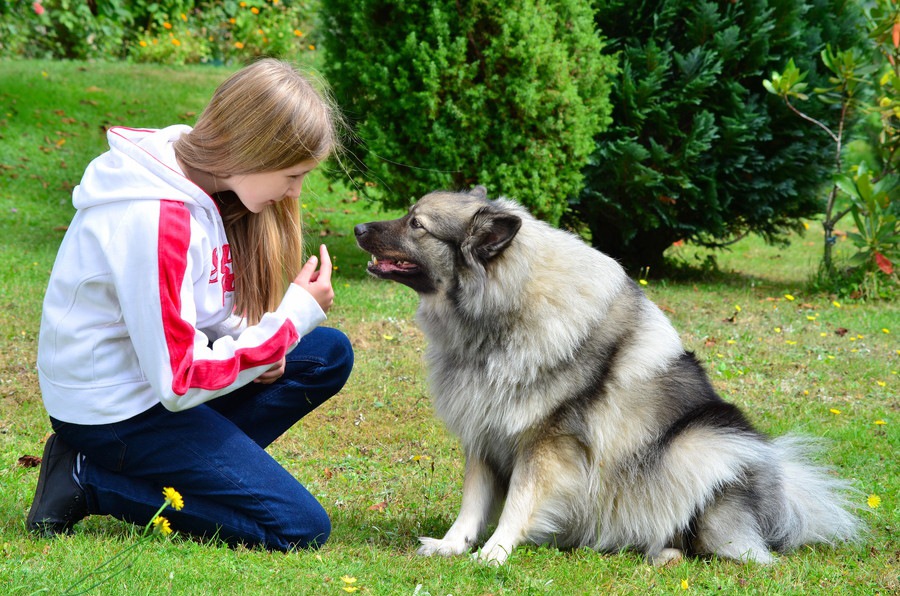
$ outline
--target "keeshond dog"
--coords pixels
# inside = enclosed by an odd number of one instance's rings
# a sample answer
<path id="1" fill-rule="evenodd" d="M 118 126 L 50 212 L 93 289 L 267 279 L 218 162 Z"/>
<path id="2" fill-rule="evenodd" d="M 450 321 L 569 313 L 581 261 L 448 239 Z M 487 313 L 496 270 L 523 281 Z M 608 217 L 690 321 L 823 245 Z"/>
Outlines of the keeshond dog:
<path id="1" fill-rule="evenodd" d="M 466 459 L 460 513 L 443 538 L 421 538 L 420 555 L 457 555 L 471 550 L 495 521 L 496 528 L 475 556 L 502 565 L 517 545 L 528 543 L 594 548 L 607 553 L 633 548 L 660 566 L 688 554 L 720 556 L 740 561 L 773 562 L 772 552 L 786 552 L 802 544 L 847 541 L 857 537 L 860 525 L 848 497 L 852 487 L 812 461 L 813 441 L 798 437 L 770 438 L 755 429 L 742 412 L 717 394 L 694 354 L 686 351 L 669 320 L 615 260 L 591 248 L 578 237 L 537 220 L 520 205 L 507 199 L 488 200 L 483 186 L 466 193 L 436 192 L 424 196 L 400 219 L 359 224 L 354 229 L 359 247 L 373 255 L 367 270 L 374 276 L 408 285 L 421 297 L 416 318 L 427 339 L 426 362 L 435 412 L 460 439 Z"/>

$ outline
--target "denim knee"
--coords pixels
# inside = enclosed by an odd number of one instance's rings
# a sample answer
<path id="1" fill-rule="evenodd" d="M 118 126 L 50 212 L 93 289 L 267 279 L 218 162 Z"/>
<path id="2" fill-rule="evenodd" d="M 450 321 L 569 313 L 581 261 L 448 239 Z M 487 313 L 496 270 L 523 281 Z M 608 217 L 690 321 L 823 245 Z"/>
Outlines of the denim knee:
<path id="1" fill-rule="evenodd" d="M 290 363 L 292 353 L 303 360 L 305 354 L 315 353 L 315 360 L 320 364 L 315 371 L 316 380 L 311 383 L 333 395 L 340 391 L 350 376 L 354 362 L 354 353 L 349 338 L 342 332 L 336 329 L 328 327 L 319 327 L 303 338 L 307 343 L 302 342 L 287 358 Z"/>
<path id="2" fill-rule="evenodd" d="M 287 532 L 276 541 L 272 546 L 279 544 L 286 544 L 286 550 L 295 549 L 317 549 L 323 546 L 329 538 L 332 528 L 330 519 L 326 511 L 321 506 L 314 510 L 305 510 L 302 519 L 295 520 L 299 528 L 293 532 Z"/>

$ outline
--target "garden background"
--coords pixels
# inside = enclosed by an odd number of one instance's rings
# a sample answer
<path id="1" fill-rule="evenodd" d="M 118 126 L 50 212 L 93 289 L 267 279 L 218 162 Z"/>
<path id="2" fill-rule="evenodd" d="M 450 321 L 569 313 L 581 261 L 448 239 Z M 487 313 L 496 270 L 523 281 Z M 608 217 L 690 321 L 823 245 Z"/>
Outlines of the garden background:
<path id="1" fill-rule="evenodd" d="M 333 517 L 334 533 L 323 550 L 283 555 L 196 542 L 178 535 L 139 543 L 131 566 L 91 591 L 98 594 L 223 592 L 314 594 L 583 594 L 596 593 L 888 594 L 899 590 L 897 426 L 900 313 L 895 299 L 896 274 L 880 268 L 875 251 L 893 263 L 890 245 L 874 247 L 864 262 L 851 264 L 866 248 L 853 240 L 875 210 L 886 219 L 896 210 L 892 187 L 882 184 L 875 209 L 865 210 L 863 195 L 837 199 L 849 215 L 836 223 L 833 246 L 839 276 L 822 280 L 824 206 L 832 188 L 833 150 L 825 134 L 817 146 L 828 153 L 814 169 L 820 181 L 807 189 L 818 209 L 772 235 L 734 230 L 727 248 L 703 248 L 703 234 L 667 246 L 664 277 L 657 268 L 633 270 L 648 294 L 671 317 L 686 344 L 707 365 L 716 388 L 768 433 L 798 432 L 826 439 L 822 458 L 859 489 L 856 500 L 868 532 L 859 544 L 805 548 L 768 567 L 697 558 L 656 570 L 632 553 L 604 555 L 585 549 L 567 552 L 545 547 L 521 548 L 502 569 L 481 566 L 467 558 L 425 559 L 414 555 L 418 535 L 441 536 L 457 513 L 463 470 L 458 444 L 432 415 L 421 359 L 425 341 L 413 322 L 416 296 L 408 289 L 366 277 L 367 256 L 354 246 L 353 224 L 400 214 L 405 200 L 383 204 L 365 173 L 374 170 L 360 153 L 360 171 L 334 164 L 310 177 L 302 197 L 308 247 L 325 241 L 335 257 L 336 304 L 327 323 L 346 331 L 357 352 L 357 366 L 345 390 L 274 444 L 271 453 L 319 497 Z M 89 518 L 70 536 L 45 541 L 28 536 L 24 522 L 38 476 L 34 465 L 50 429 L 41 405 L 34 363 L 42 297 L 58 244 L 73 213 L 69 197 L 86 164 L 106 147 L 105 128 L 115 124 L 155 128 L 177 122 L 192 123 L 217 84 L 244 61 L 263 54 L 281 55 L 317 72 L 332 73 L 318 2 L 48 2 L 0 2 L 0 292 L 0 484 L 0 582 L 10 594 L 60 593 L 115 554 L 137 544 L 141 530 L 107 518 Z M 848 122 L 849 161 L 868 155 L 874 186 L 891 174 L 875 154 L 886 145 L 864 140 L 865 125 L 881 127 L 883 113 L 864 112 L 861 103 L 883 108 L 878 84 L 882 70 Z M 756 75 L 757 92 L 796 121 L 794 136 L 813 135 L 814 127 L 790 111 L 783 97 L 810 111 L 798 96 L 799 74 L 790 74 L 786 55 L 776 68 Z M 596 65 L 610 103 L 593 125 L 621 133 L 621 53 L 615 61 Z M 833 106 L 816 115 L 837 129 L 843 92 Z M 591 239 L 590 226 L 560 214 L 559 221 Z M 564 195 L 553 209 L 577 215 L 577 201 Z M 378 172 L 384 184 L 402 179 L 407 170 Z M 793 56 L 801 66 L 815 64 L 824 45 L 808 56 Z M 392 2 L 412 15 L 424 13 L 416 3 Z M 861 17 L 859 41 L 874 39 Z M 139 9 L 151 17 L 123 27 Z M 884 66 L 858 53 L 856 65 Z M 781 96 L 761 89 L 765 78 Z M 892 46 L 893 26 L 884 39 Z M 572 55 L 551 53 L 559 61 Z"/>

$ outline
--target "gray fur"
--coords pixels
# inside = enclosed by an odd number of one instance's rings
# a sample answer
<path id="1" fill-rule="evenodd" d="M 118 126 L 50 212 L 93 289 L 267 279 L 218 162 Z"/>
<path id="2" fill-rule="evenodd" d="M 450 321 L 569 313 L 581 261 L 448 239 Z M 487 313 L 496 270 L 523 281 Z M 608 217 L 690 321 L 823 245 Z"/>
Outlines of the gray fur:
<path id="1" fill-rule="evenodd" d="M 483 187 L 468 193 L 435 192 L 425 196 L 402 219 L 357 225 L 358 246 L 376 256 L 368 269 L 373 275 L 407 284 L 421 295 L 417 319 L 428 340 L 426 359 L 435 412 L 460 439 L 467 459 L 460 514 L 443 539 L 421 538 L 420 554 L 455 555 L 471 550 L 500 511 L 497 527 L 477 555 L 486 562 L 503 563 L 517 544 L 550 543 L 563 547 L 590 546 L 606 552 L 636 548 L 658 565 L 679 558 L 684 551 L 769 563 L 774 551 L 784 552 L 806 543 L 854 540 L 860 527 L 846 496 L 851 487 L 811 461 L 811 442 L 796 437 L 768 438 L 754 429 L 739 410 L 718 397 L 693 355 L 686 353 L 673 326 L 614 260 L 586 245 L 577 237 L 536 220 L 521 205 L 505 199 L 487 200 Z"/>

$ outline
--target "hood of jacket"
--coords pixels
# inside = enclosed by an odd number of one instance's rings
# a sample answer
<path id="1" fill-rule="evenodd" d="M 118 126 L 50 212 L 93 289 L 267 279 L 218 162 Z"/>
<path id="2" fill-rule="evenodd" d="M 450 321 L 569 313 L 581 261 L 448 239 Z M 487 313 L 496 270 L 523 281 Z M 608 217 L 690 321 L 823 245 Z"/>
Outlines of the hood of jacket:
<path id="1" fill-rule="evenodd" d="M 191 131 L 191 127 L 184 125 L 174 125 L 159 130 L 115 127 L 108 130 L 107 135 L 110 149 L 93 160 L 86 169 L 80 184 L 73 191 L 73 205 L 78 209 L 120 201 L 169 199 L 195 205 L 204 209 L 217 209 L 213 200 L 204 191 L 185 176 L 176 160 L 173 144 L 181 135 Z M 160 188 L 166 188 L 170 196 L 160 196 Z"/>

